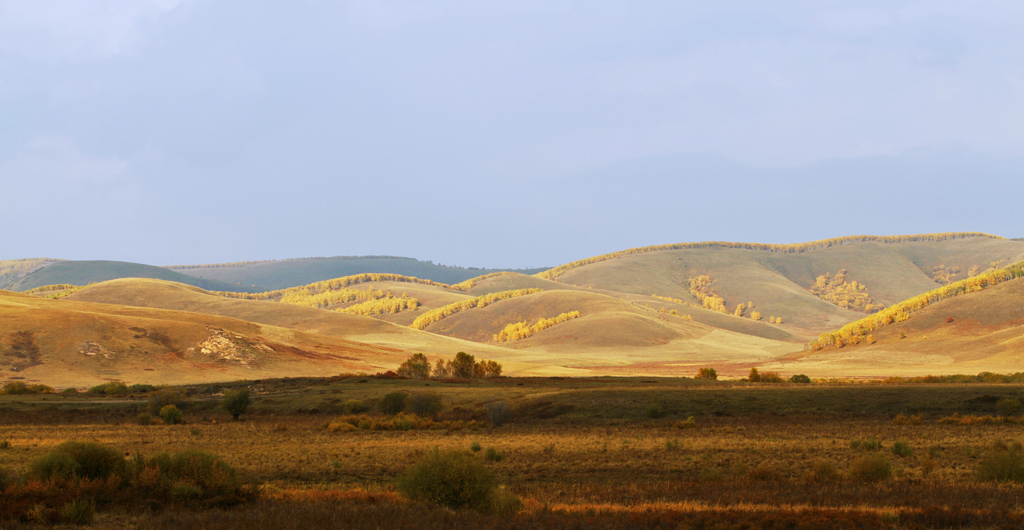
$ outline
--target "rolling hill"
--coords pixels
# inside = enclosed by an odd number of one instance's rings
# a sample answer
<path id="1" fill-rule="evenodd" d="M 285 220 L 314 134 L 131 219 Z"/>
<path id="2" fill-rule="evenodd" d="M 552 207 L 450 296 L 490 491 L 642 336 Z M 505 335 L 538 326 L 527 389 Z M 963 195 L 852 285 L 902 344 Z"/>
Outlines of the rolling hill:
<path id="1" fill-rule="evenodd" d="M 195 277 L 254 287 L 258 286 L 260 290 L 274 290 L 308 284 L 325 280 L 365 273 L 387 273 L 420 278 L 451 284 L 479 276 L 512 269 L 483 269 L 440 265 L 409 258 L 386 256 L 339 256 L 322 258 L 310 258 L 203 265 L 179 265 L 166 267 L 170 270 Z M 545 269 L 522 269 L 513 271 L 532 275 Z"/>
<path id="2" fill-rule="evenodd" d="M 48 260 L 28 272 L 0 285 L 0 289 L 7 289 L 17 291 L 24 291 L 43 286 L 59 284 L 85 285 L 120 278 L 150 278 L 178 282 L 211 290 L 249 292 L 252 288 L 219 281 L 193 277 L 175 272 L 164 268 L 135 263 L 114 261 L 65 261 Z"/>

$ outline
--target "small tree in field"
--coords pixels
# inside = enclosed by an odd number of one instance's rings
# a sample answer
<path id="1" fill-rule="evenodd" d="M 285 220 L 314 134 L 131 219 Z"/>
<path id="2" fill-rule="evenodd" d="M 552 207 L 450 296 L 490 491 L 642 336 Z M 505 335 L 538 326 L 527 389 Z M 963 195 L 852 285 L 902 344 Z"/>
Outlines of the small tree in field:
<path id="1" fill-rule="evenodd" d="M 248 389 L 230 390 L 225 391 L 221 406 L 227 412 L 232 415 L 233 419 L 237 421 L 240 415 L 246 411 L 250 401 L 250 395 Z"/>
<path id="2" fill-rule="evenodd" d="M 400 366 L 397 372 L 400 376 L 408 377 L 416 379 L 425 379 L 429 377 L 431 372 L 431 368 L 430 363 L 425 355 L 421 353 L 416 353 L 404 362 Z"/>
<path id="3" fill-rule="evenodd" d="M 475 357 L 464 352 L 458 352 L 451 364 L 451 376 L 455 378 L 468 379 L 473 378 L 476 374 L 475 368 L 476 364 Z"/>
<path id="4" fill-rule="evenodd" d="M 696 379 L 709 380 L 717 380 L 717 373 L 715 369 L 708 367 L 706 367 L 699 370 L 695 377 Z"/>

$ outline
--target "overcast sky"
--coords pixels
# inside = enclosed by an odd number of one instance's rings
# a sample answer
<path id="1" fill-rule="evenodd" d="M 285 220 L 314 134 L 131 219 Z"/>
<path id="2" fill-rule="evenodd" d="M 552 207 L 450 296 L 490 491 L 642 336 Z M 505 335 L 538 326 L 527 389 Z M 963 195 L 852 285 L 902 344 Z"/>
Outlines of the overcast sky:
<path id="1" fill-rule="evenodd" d="M 1024 237 L 1024 38 L 1024 3 L 1017 1 L 602 2 L 582 1 L 453 2 L 133 0 L 0 0 L 0 259 L 35 257 L 126 260 L 159 265 L 315 256 L 389 254 L 468 266 L 517 267 L 550 265 L 633 246 L 703 240 L 792 242 L 860 233 L 892 234 L 960 230 Z"/>

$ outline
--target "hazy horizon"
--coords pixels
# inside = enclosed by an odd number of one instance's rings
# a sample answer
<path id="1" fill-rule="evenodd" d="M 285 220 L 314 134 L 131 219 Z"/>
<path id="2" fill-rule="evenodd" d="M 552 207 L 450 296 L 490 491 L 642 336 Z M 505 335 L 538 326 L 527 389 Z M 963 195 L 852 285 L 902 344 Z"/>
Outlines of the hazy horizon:
<path id="1" fill-rule="evenodd" d="M 1024 195 L 1024 79 L 1018 67 L 1024 54 L 1024 6 L 1010 2 L 737 3 L 659 2 L 636 6 L 589 2 L 496 4 L 365 2 L 278 4 L 173 0 L 32 3 L 0 0 L 0 183 L 7 199 L 1 211 L 0 259 L 36 257 L 116 260 L 165 265 L 349 255 L 394 255 L 465 267 L 512 268 L 552 266 L 593 255 L 644 245 L 711 240 L 787 243 L 850 235 L 980 231 L 1012 238 L 1024 236 L 1016 198 Z"/>

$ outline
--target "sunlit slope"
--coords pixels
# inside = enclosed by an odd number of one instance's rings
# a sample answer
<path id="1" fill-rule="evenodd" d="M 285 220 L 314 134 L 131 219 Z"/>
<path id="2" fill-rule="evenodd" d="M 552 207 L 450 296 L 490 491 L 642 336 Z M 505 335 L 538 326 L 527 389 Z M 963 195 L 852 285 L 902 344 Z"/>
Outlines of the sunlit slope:
<path id="1" fill-rule="evenodd" d="M 341 256 L 324 258 L 307 258 L 267 261 L 230 263 L 223 264 L 174 266 L 169 269 L 191 276 L 261 287 L 268 290 L 283 289 L 330 279 L 365 273 L 387 273 L 418 277 L 444 283 L 457 283 L 471 278 L 502 270 L 444 266 L 411 258 L 384 256 Z M 542 269 L 520 270 L 530 275 Z"/>
<path id="2" fill-rule="evenodd" d="M 641 373 L 690 374 L 692 364 L 714 359 L 721 362 L 754 363 L 798 348 L 794 343 L 726 331 L 602 294 L 563 290 L 541 292 L 497 302 L 485 307 L 463 311 L 431 324 L 426 329 L 436 333 L 479 341 L 489 340 L 508 324 L 523 321 L 530 323 L 573 311 L 580 311 L 581 317 L 545 329 L 527 338 L 507 343 L 521 352 L 522 359 L 605 373 Z M 789 336 L 762 323 L 751 323 L 762 328 L 764 333 Z"/>
<path id="3" fill-rule="evenodd" d="M 213 290 L 246 292 L 249 288 L 224 282 L 193 277 L 175 272 L 164 268 L 135 263 L 97 260 L 95 261 L 57 261 L 51 262 L 11 283 L 7 288 L 12 290 L 23 291 L 46 285 L 64 284 L 81 285 L 121 278 L 150 278 L 178 282 Z"/>
<path id="4" fill-rule="evenodd" d="M 188 312 L 63 300 L 49 300 L 7 291 L 0 291 L 0 380 L 15 377 L 61 385 L 86 385 L 108 380 L 160 383 L 178 383 L 307 375 L 327 375 L 344 371 L 369 371 L 391 366 L 404 356 L 405 352 L 344 339 L 248 322 L 237 319 Z"/>
<path id="5" fill-rule="evenodd" d="M 790 253 L 765 250 L 713 246 L 626 254 L 571 267 L 555 277 L 558 282 L 600 289 L 646 295 L 654 294 L 697 303 L 690 293 L 689 279 L 704 274 L 711 275 L 713 291 L 724 299 L 728 310 L 732 311 L 738 303 L 754 302 L 756 310 L 765 318 L 781 317 L 786 328 L 798 333 L 813 335 L 860 318 L 863 314 L 823 301 L 809 291 L 818 276 L 835 273 L 846 268 L 848 278 L 866 286 L 867 292 L 875 302 L 889 305 L 939 286 L 930 276 L 936 266 L 960 267 L 964 272 L 977 265 L 982 271 L 994 262 L 1011 261 L 1024 254 L 1024 242 L 986 237 L 965 237 L 944 240 L 885 243 L 874 241 L 858 241 Z"/>
<path id="6" fill-rule="evenodd" d="M 1020 372 L 1024 363 L 1024 277 L 986 288 L 981 291 L 968 293 L 934 303 L 911 314 L 908 319 L 873 330 L 874 345 L 864 341 L 839 348 L 833 347 L 791 355 L 782 365 L 801 365 L 807 370 L 822 373 L 845 373 L 849 375 L 913 375 L 992 372 Z"/>
<path id="7" fill-rule="evenodd" d="M 343 338 L 390 348 L 407 349 L 440 355 L 451 355 L 460 350 L 486 357 L 507 359 L 507 349 L 464 341 L 416 330 L 403 326 L 367 317 L 308 307 L 277 302 L 226 298 L 184 285 L 154 280 L 124 279 L 92 285 L 65 299 L 168 309 L 236 318 L 252 322 L 294 329 L 332 337 Z"/>

